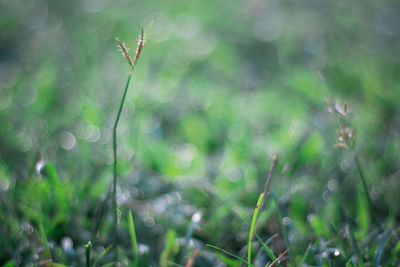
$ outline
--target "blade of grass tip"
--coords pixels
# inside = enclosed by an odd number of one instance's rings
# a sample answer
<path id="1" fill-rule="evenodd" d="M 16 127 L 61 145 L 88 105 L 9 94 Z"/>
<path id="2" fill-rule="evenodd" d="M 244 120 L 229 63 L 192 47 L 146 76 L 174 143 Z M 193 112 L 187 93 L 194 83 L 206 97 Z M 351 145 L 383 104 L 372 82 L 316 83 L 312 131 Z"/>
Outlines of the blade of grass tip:
<path id="1" fill-rule="evenodd" d="M 266 183 L 263 191 L 264 197 L 261 203 L 260 204 L 260 211 L 262 210 L 265 202 L 265 198 L 266 198 L 269 192 L 269 190 L 272 178 L 273 175 L 279 158 L 279 154 L 278 153 L 274 155 L 270 169 L 268 175 Z M 257 225 L 256 223 L 255 228 L 256 230 Z"/>
<path id="2" fill-rule="evenodd" d="M 133 266 L 136 267 L 138 266 L 139 258 L 137 241 L 134 223 L 132 213 L 132 211 L 131 210 L 128 214 L 129 231 L 134 258 Z"/>
<path id="3" fill-rule="evenodd" d="M 119 211 L 117 207 L 117 197 L 116 193 L 117 187 L 117 129 L 126 97 L 130 82 L 133 75 L 133 72 L 143 49 L 145 45 L 144 34 L 144 30 L 142 26 L 135 55 L 133 62 L 129 54 L 126 46 L 117 38 L 116 39 L 123 53 L 123 55 L 128 62 L 130 66 L 130 70 L 121 101 L 118 110 L 115 121 L 113 127 L 113 196 L 113 212 L 114 216 L 113 225 L 113 232 L 115 248 L 115 259 L 116 265 L 119 257 L 118 254 L 118 245 L 117 227 L 118 223 Z"/>
<path id="4" fill-rule="evenodd" d="M 377 267 L 381 266 L 381 264 L 382 256 L 385 244 L 388 236 L 389 230 L 388 228 L 382 235 L 380 239 L 381 239 L 379 245 L 379 246 L 376 252 L 375 265 Z"/>
<path id="5" fill-rule="evenodd" d="M 285 224 L 284 226 L 282 221 L 283 219 L 283 213 L 278 201 L 277 197 L 274 191 L 271 192 L 271 193 L 276 206 L 279 218 L 279 225 L 281 229 L 285 244 L 288 250 L 290 251 L 289 256 L 291 263 L 292 266 L 296 266 L 296 262 L 293 255 L 291 247 L 289 242 L 287 230 Z"/>
<path id="6" fill-rule="evenodd" d="M 89 241 L 86 246 L 86 267 L 91 267 L 91 251 L 92 245 L 91 241 Z"/>
<path id="7" fill-rule="evenodd" d="M 145 30 L 144 37 L 147 42 L 148 41 L 150 40 L 150 35 L 154 21 L 155 20 L 151 20 L 147 27 L 146 28 L 146 32 Z"/>
<path id="8" fill-rule="evenodd" d="M 256 207 L 254 211 L 251 224 L 249 233 L 248 248 L 248 264 L 250 267 L 251 261 L 251 257 L 252 245 L 251 247 L 253 235 L 257 218 L 260 208 L 260 206 L 262 202 L 264 197 L 264 193 L 261 193 L 258 200 Z"/>
<path id="9" fill-rule="evenodd" d="M 308 256 L 310 251 L 313 244 L 312 241 L 308 246 L 304 254 L 299 263 L 299 266 L 303 266 L 304 263 Z"/>
<path id="10" fill-rule="evenodd" d="M 224 253 L 242 262 L 243 263 L 247 264 L 249 266 L 253 267 L 255 266 L 251 264 L 247 261 L 242 258 L 237 256 L 232 253 L 230 253 L 230 252 L 220 248 L 212 245 L 210 244 L 206 244 L 206 246 L 216 250 L 220 252 Z"/>
<path id="11" fill-rule="evenodd" d="M 99 256 L 94 263 L 93 266 L 96 266 L 94 267 L 98 266 L 98 262 L 105 256 L 112 247 L 112 245 L 111 245 L 107 247 Z"/>

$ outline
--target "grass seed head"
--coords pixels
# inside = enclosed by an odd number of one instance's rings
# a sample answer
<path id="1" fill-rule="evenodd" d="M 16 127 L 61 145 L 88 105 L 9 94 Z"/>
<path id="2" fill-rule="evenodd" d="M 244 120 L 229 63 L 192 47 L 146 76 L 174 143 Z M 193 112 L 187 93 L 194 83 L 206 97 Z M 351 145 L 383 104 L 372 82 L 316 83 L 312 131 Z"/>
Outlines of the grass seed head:
<path id="1" fill-rule="evenodd" d="M 333 112 L 343 116 L 347 116 L 349 114 L 350 110 L 349 110 L 347 101 L 344 101 L 344 104 L 342 105 L 338 102 L 340 101 L 335 101 L 331 99 L 330 99 L 326 101 L 326 103 L 328 106 L 328 111 L 332 113 L 334 113 Z"/>
<path id="2" fill-rule="evenodd" d="M 129 49 L 127 45 L 125 44 L 127 43 L 123 43 L 119 40 L 120 39 L 116 37 L 116 39 L 117 41 L 121 52 L 124 57 L 130 65 L 132 68 L 133 64 L 132 60 L 129 54 Z"/>

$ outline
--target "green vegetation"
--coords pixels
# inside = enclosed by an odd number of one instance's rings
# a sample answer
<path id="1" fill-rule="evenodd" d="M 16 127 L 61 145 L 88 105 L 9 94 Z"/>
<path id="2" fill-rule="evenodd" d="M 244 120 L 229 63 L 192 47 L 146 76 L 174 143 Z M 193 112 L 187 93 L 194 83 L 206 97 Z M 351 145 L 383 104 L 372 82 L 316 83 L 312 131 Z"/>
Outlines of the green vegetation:
<path id="1" fill-rule="evenodd" d="M 205 267 L 212 266 L 400 266 L 400 204 L 400 171 L 400 8 L 395 0 L 335 1 L 218 0 L 214 1 L 120 1 L 98 0 L 81 1 L 19 0 L 0 0 L 0 183 L 0 266 L 161 266 Z"/>

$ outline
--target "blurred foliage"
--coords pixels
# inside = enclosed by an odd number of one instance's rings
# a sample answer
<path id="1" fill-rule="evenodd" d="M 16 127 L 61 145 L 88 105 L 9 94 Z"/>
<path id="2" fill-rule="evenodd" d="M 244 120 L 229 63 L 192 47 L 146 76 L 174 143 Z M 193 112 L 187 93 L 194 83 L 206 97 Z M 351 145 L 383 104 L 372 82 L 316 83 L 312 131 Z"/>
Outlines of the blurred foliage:
<path id="1" fill-rule="evenodd" d="M 85 264 L 85 243 L 93 242 L 93 259 L 101 257 L 100 264 L 112 262 L 112 251 L 101 254 L 112 243 L 109 192 L 112 176 L 112 127 L 129 69 L 117 49 L 116 35 L 133 49 L 141 27 L 154 22 L 128 94 L 119 129 L 119 185 L 118 200 L 122 213 L 119 232 L 124 266 L 133 259 L 126 218 L 129 210 L 133 210 L 141 266 L 169 266 L 171 261 L 183 265 L 196 246 L 202 250 L 194 266 L 212 266 L 223 262 L 232 267 L 238 262 L 204 247 L 208 242 L 243 257 L 250 227 L 239 218 L 243 215 L 249 224 L 257 198 L 262 191 L 272 157 L 277 151 L 282 155 L 271 187 L 277 195 L 283 219 L 279 217 L 275 205 L 268 200 L 259 222 L 258 233 L 265 239 L 287 227 L 291 251 L 297 261 L 320 266 L 352 266 L 357 262 L 356 245 L 350 238 L 353 233 L 365 262 L 398 264 L 399 246 L 399 221 L 400 87 L 400 4 L 395 0 L 317 1 L 236 0 L 196 1 L 128 1 L 90 0 L 86 1 L 0 0 L 0 178 L 0 264 L 6 266 L 28 266 L 47 257 L 42 254 L 50 248 L 53 261 L 76 266 Z M 356 130 L 356 149 L 369 186 L 373 207 L 369 206 L 361 186 L 352 151 L 333 150 L 338 122 L 324 103 L 330 98 L 348 101 L 351 111 L 348 119 Z M 270 245 L 276 255 L 286 250 L 283 238 L 280 234 Z M 263 267 L 268 258 L 260 251 L 255 259 Z M 195 223 L 194 214 L 201 214 L 201 222 Z M 381 227 L 371 219 L 377 217 Z"/>

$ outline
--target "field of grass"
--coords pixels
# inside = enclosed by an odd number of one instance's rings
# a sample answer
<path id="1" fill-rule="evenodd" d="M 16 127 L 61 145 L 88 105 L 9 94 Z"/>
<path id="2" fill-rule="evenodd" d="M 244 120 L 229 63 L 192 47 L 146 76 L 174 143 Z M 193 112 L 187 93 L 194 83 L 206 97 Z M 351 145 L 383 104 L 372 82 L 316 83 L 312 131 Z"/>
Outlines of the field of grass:
<path id="1" fill-rule="evenodd" d="M 268 0 L 163 1 L 93 0 L 82 1 L 22 0 L 0 0 L 0 266 L 115 266 L 152 267 L 183 266 L 187 267 L 226 266 L 400 266 L 400 4 L 394 0 L 324 0 L 288 1 Z"/>

